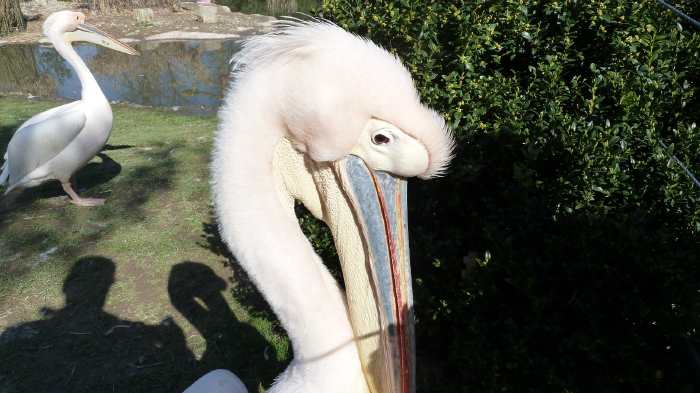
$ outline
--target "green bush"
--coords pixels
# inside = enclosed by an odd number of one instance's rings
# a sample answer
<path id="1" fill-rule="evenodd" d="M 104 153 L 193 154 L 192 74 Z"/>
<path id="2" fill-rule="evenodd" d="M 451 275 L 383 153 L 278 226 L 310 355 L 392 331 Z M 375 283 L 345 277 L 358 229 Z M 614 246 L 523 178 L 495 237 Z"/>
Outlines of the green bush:
<path id="1" fill-rule="evenodd" d="M 401 57 L 413 75 L 425 102 L 443 112 L 458 137 L 458 150 L 449 175 L 437 181 L 411 183 L 411 240 L 418 321 L 418 390 L 425 392 L 689 392 L 700 388 L 700 334 L 700 190 L 670 157 L 673 153 L 694 172 L 700 172 L 700 129 L 696 126 L 700 111 L 700 33 L 652 0 L 625 2 L 606 0 L 525 1 L 324 0 L 319 14 L 358 34 L 370 37 Z M 700 18 L 700 2 L 684 0 L 675 5 Z"/>

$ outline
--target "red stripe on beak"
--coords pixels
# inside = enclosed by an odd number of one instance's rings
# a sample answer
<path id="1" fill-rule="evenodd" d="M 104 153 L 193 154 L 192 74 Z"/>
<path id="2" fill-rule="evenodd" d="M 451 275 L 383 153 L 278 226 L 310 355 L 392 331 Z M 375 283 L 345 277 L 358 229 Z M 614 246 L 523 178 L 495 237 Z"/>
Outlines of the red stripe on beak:
<path id="1" fill-rule="evenodd" d="M 409 393 L 410 371 L 408 365 L 408 356 L 406 352 L 407 345 L 406 340 L 405 327 L 406 311 L 399 308 L 403 303 L 404 298 L 401 289 L 401 275 L 399 263 L 397 256 L 397 249 L 391 224 L 384 194 L 379 185 L 374 173 L 370 172 L 379 201 L 381 212 L 386 234 L 391 267 L 395 310 L 397 318 L 397 332 L 400 344 L 400 348 L 401 388 L 400 386 L 401 393 Z M 401 206 L 400 193 L 395 193 L 396 206 Z M 403 231 L 399 230 L 397 234 L 403 238 Z"/>

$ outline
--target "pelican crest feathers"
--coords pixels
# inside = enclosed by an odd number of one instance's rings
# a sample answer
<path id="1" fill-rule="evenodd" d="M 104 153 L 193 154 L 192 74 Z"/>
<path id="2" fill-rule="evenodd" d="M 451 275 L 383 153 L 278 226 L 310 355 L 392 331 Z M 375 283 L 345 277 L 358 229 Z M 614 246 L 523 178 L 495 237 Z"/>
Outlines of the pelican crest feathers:
<path id="1" fill-rule="evenodd" d="M 292 135 L 298 149 L 309 154 L 315 161 L 333 161 L 347 154 L 356 143 L 363 126 L 371 118 L 383 120 L 395 125 L 424 144 L 430 159 L 426 172 L 418 176 L 425 179 L 443 175 L 453 156 L 454 138 L 441 115 L 422 104 L 410 73 L 399 58 L 371 41 L 348 32 L 329 21 L 317 19 L 306 21 L 289 18 L 277 22 L 273 32 L 246 40 L 242 49 L 232 58 L 233 68 L 232 74 L 235 79 L 257 79 L 258 86 L 275 90 L 277 108 L 267 108 L 268 113 L 280 114 L 282 123 Z M 267 69 L 275 70 L 274 77 L 263 76 L 264 83 L 250 74 L 268 75 Z"/>

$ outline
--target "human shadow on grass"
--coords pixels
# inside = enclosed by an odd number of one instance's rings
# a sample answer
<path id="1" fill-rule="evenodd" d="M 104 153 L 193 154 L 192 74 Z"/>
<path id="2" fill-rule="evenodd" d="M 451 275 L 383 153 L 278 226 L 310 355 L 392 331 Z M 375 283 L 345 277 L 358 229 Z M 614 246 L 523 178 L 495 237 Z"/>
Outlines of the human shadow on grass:
<path id="1" fill-rule="evenodd" d="M 56 310 L 44 308 L 40 319 L 10 327 L 0 337 L 0 391 L 6 393 L 33 392 L 38 393 L 69 392 L 176 392 L 193 377 L 189 371 L 195 366 L 195 359 L 188 349 L 181 329 L 169 317 L 156 325 L 121 319 L 104 311 L 103 307 L 110 287 L 114 282 L 115 263 L 109 259 L 98 256 L 82 257 L 74 264 L 64 282 L 65 307 Z"/>
<path id="2" fill-rule="evenodd" d="M 209 266 L 196 262 L 186 261 L 173 266 L 169 279 L 168 290 L 172 304 L 197 330 L 206 341 L 206 350 L 196 367 L 196 377 L 189 382 L 210 371 L 217 369 L 227 369 L 236 373 L 251 391 L 256 391 L 259 385 L 269 386 L 276 375 L 282 372 L 284 366 L 276 357 L 273 349 L 264 337 L 251 325 L 239 322 L 233 313 L 223 295 L 228 288 L 227 282 L 216 274 Z"/>

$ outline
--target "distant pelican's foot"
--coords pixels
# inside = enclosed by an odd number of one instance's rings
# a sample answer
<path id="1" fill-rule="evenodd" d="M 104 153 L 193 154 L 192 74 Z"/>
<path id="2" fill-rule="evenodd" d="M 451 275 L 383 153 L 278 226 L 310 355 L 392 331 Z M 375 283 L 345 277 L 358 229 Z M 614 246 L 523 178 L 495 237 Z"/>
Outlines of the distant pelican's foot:
<path id="1" fill-rule="evenodd" d="M 70 182 L 61 182 L 62 186 L 64 190 L 69 196 L 72 200 L 70 202 L 78 206 L 85 206 L 87 207 L 104 205 L 105 199 L 99 198 L 81 198 L 73 189 Z"/>

